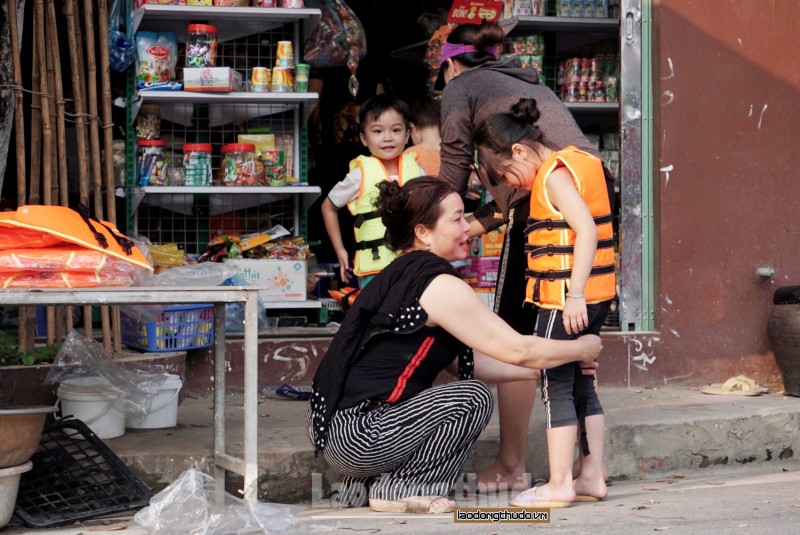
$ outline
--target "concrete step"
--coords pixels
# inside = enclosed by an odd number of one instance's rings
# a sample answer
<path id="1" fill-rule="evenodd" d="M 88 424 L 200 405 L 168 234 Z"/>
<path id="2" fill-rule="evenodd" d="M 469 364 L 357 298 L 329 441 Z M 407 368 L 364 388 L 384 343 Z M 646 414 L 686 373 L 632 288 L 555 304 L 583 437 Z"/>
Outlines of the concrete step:
<path id="1" fill-rule="evenodd" d="M 691 388 L 646 388 L 602 387 L 599 392 L 606 415 L 605 457 L 612 480 L 642 479 L 654 476 L 700 471 L 712 467 L 796 462 L 800 456 L 800 399 L 772 393 L 753 397 L 708 395 Z M 326 496 L 337 476 L 321 458 L 315 458 L 305 427 L 306 402 L 265 398 L 259 404 L 259 495 L 262 500 L 284 503 L 309 503 L 313 490 L 316 496 Z M 163 488 L 189 467 L 196 467 L 210 474 L 213 448 L 213 400 L 211 396 L 186 396 L 178 411 L 178 427 L 173 429 L 129 430 L 121 437 L 105 441 L 154 491 Z M 547 456 L 542 404 L 537 400 L 531 420 L 527 463 L 534 480 L 547 478 Z M 498 445 L 498 417 L 496 408 L 493 419 L 476 444 L 464 467 L 465 473 L 476 472 L 494 460 Z M 243 431 L 242 423 L 243 407 L 240 394 L 230 394 L 227 403 L 227 444 L 230 453 L 241 454 Z M 231 476 L 226 485 L 231 492 L 241 487 L 241 481 Z"/>

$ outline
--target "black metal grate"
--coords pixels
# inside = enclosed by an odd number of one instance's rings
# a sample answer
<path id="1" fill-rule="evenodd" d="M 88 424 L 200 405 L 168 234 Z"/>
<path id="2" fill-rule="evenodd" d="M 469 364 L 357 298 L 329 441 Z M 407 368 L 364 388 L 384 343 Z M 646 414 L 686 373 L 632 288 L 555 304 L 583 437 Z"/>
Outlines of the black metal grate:
<path id="1" fill-rule="evenodd" d="M 25 524 L 32 527 L 45 527 L 56 526 L 147 506 L 151 495 L 150 489 L 81 421 L 76 419 L 66 419 L 49 426 L 44 430 L 38 450 L 32 457 L 33 469 L 21 476 L 15 512 Z"/>

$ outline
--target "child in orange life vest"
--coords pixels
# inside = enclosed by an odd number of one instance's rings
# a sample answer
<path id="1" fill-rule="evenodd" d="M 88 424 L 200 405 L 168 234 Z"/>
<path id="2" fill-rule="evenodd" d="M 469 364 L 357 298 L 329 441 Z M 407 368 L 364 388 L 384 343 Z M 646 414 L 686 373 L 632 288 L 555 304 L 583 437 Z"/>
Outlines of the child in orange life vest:
<path id="1" fill-rule="evenodd" d="M 359 285 L 362 289 L 372 278 L 397 256 L 384 245 L 385 228 L 373 204 L 379 193 L 378 184 L 385 181 L 396 181 L 402 184 L 411 179 L 426 174 L 417 164 L 413 155 L 402 154 L 409 139 L 410 110 L 407 103 L 393 95 L 383 93 L 371 98 L 362 104 L 359 115 L 360 140 L 369 150 L 372 156 L 360 156 L 350 162 L 350 171 L 345 178 L 334 186 L 322 204 L 321 210 L 325 226 L 339 262 L 341 281 L 347 281 L 351 270 L 348 253 L 343 244 L 338 221 L 338 210 L 346 205 L 353 216 L 356 246 L 352 271 L 359 279 Z"/>
<path id="2" fill-rule="evenodd" d="M 439 172 L 441 163 L 440 146 L 441 142 L 440 127 L 440 102 L 429 97 L 423 97 L 412 102 L 410 107 L 411 111 L 411 129 L 410 134 L 413 145 L 404 151 L 407 153 L 412 153 L 416 155 L 417 162 L 428 174 L 436 176 Z"/>
<path id="3" fill-rule="evenodd" d="M 477 126 L 473 141 L 478 153 L 479 170 L 495 185 L 502 182 L 531 191 L 530 213 L 526 230 L 528 259 L 526 300 L 539 307 L 537 334 L 551 339 L 572 339 L 584 333 L 598 334 L 616 292 L 615 280 L 612 217 L 601 160 L 572 146 L 556 151 L 542 145 L 542 133 L 535 124 L 539 116 L 535 100 L 522 98 L 507 113 L 494 114 Z M 569 364 L 542 371 L 541 388 L 546 411 L 550 477 L 546 485 L 526 490 L 509 503 L 514 506 L 567 507 L 574 501 L 596 501 L 608 495 L 603 473 L 604 417 L 592 377 L 582 375 L 579 365 Z M 580 440 L 581 469 L 574 481 L 572 473 L 574 444 L 579 422 L 583 433 Z"/>

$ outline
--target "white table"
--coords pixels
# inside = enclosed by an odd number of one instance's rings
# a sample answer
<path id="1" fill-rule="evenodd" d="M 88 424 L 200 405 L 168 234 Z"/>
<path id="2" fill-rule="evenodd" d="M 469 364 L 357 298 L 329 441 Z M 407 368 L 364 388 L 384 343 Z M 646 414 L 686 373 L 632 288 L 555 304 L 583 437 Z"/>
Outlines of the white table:
<path id="1" fill-rule="evenodd" d="M 215 340 L 214 363 L 214 476 L 218 483 L 217 488 L 224 489 L 225 469 L 244 476 L 244 498 L 257 499 L 258 466 L 257 461 L 257 431 L 258 421 L 257 402 L 257 370 L 258 356 L 257 289 L 250 287 L 217 286 L 213 287 L 143 287 L 72 289 L 8 289 L 0 292 L 0 306 L 75 305 L 176 304 L 214 304 L 214 334 Z M 244 424 L 243 459 L 227 454 L 226 447 L 225 418 L 225 303 L 245 302 L 244 349 Z"/>

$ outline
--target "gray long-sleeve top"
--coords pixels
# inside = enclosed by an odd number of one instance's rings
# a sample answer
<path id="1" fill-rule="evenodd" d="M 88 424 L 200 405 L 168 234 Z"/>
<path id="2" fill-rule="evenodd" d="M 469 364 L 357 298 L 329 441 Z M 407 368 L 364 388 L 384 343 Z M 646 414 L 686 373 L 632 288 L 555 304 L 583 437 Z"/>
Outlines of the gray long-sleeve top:
<path id="1" fill-rule="evenodd" d="M 439 176 L 449 182 L 462 194 L 466 192 L 473 159 L 472 129 L 487 117 L 495 113 L 508 111 L 521 98 L 534 98 L 541 113 L 537 123 L 543 135 L 543 144 L 552 149 L 559 150 L 571 145 L 600 157 L 599 153 L 582 132 L 571 113 L 552 90 L 540 84 L 538 74 L 534 69 L 521 67 L 517 57 L 506 61 L 492 61 L 466 70 L 450 81 L 443 90 L 441 101 L 441 167 Z M 483 183 L 493 197 L 496 208 L 489 205 L 485 209 L 476 211 L 475 216 L 485 229 L 492 230 L 507 221 L 509 208 L 529 196 L 529 192 L 504 185 L 493 186 Z M 498 210 L 503 219 L 496 217 Z"/>

